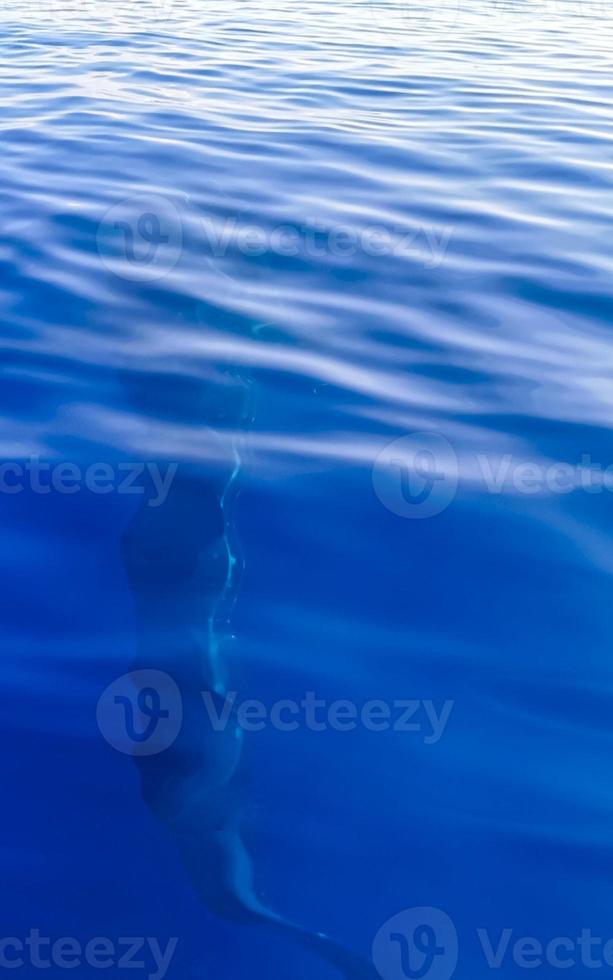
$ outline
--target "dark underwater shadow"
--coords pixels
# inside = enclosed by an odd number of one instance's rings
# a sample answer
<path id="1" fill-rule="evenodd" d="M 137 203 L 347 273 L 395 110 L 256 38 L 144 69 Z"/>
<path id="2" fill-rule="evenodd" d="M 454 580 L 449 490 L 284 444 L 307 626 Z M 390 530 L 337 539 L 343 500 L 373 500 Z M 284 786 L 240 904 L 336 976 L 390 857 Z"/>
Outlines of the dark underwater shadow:
<path id="1" fill-rule="evenodd" d="M 135 754 L 144 802 L 171 833 L 196 893 L 211 912 L 230 922 L 263 928 L 295 942 L 332 964 L 347 980 L 374 980 L 378 975 L 371 964 L 321 933 L 311 932 L 285 920 L 259 902 L 254 886 L 252 860 L 241 839 L 240 825 L 245 783 L 241 766 L 243 732 L 231 712 L 219 730 L 211 724 L 203 705 L 203 691 L 214 700 L 222 714 L 229 683 L 223 653 L 223 631 L 237 594 L 242 564 L 232 515 L 241 460 L 231 438 L 222 435 L 247 423 L 253 411 L 248 385 L 240 376 L 228 374 L 214 386 L 172 375 L 124 372 L 123 381 L 138 413 L 198 427 L 203 436 L 203 462 L 179 462 L 164 501 L 153 506 L 154 490 L 144 479 L 142 503 L 123 534 L 121 556 L 137 611 L 139 639 L 134 671 L 162 671 L 173 679 L 180 691 L 183 712 L 181 730 L 172 744 L 153 755 Z M 162 466 L 176 465 L 168 459 Z"/>

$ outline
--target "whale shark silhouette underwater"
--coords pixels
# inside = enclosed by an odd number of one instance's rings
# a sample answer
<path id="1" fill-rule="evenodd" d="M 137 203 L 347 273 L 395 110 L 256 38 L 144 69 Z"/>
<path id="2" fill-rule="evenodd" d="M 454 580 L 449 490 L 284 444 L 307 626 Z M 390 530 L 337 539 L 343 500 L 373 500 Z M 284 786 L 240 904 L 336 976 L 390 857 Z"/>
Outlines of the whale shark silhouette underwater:
<path id="1" fill-rule="evenodd" d="M 221 605 L 235 597 L 239 563 L 232 552 L 231 489 L 237 466 L 221 478 L 187 463 L 179 467 L 163 505 L 151 508 L 146 494 L 122 538 L 122 559 L 136 606 L 139 625 L 139 649 L 135 669 L 157 669 L 168 673 L 178 685 L 183 701 L 183 724 L 174 743 L 159 754 L 134 756 L 140 775 L 142 797 L 147 807 L 164 824 L 172 836 L 196 893 L 211 913 L 236 924 L 260 927 L 291 940 L 330 963 L 347 980 L 376 980 L 379 976 L 372 963 L 321 933 L 312 932 L 283 918 L 259 902 L 254 886 L 252 863 L 241 838 L 241 795 L 239 773 L 244 733 L 232 716 L 222 731 L 207 723 L 201 695 L 206 690 L 223 704 L 227 687 L 214 629 Z"/>

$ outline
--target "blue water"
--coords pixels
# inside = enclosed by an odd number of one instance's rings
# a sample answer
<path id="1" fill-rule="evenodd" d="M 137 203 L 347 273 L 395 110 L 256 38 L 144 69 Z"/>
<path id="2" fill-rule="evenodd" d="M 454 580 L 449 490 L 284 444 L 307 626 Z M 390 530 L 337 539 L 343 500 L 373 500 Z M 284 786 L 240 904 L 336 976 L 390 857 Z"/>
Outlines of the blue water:
<path id="1" fill-rule="evenodd" d="M 504 928 L 546 944 L 554 937 L 613 936 L 610 875 L 613 835 L 610 621 L 613 550 L 612 444 L 613 10 L 597 0 L 363 0 L 9 1 L 1 9 L 0 285 L 4 327 L 0 435 L 2 468 L 2 726 L 4 757 L 2 937 L 107 937 L 178 938 L 166 977 L 328 979 L 339 974 L 291 940 L 213 913 L 178 857 L 182 834 L 141 798 L 142 773 L 172 771 L 136 765 L 101 732 L 95 712 L 105 689 L 136 666 L 171 670 L 190 643 L 216 665 L 210 685 L 270 705 L 314 691 L 324 702 L 418 701 L 416 730 L 265 729 L 243 735 L 236 792 L 259 900 L 280 915 L 368 957 L 380 927 L 402 910 L 430 906 L 448 915 L 458 936 L 458 978 L 492 976 L 476 930 L 486 928 L 495 947 Z M 118 485 L 118 466 L 172 466 L 176 482 L 157 509 Z M 192 567 L 222 513 L 221 550 L 195 589 Z M 374 952 L 383 980 L 411 976 L 388 935 L 388 959 Z M 434 740 L 424 706 L 452 705 L 443 733 Z M 527 971 L 509 953 L 494 974 L 521 977 Z M 145 558 L 125 558 L 126 536 L 133 527 Z M 41 970 L 27 953 L 13 977 L 38 977 Z M 435 953 L 429 980 L 448 980 L 445 958 Z M 73 464 L 73 491 L 66 493 L 59 463 Z M 105 464 L 100 482 L 82 483 L 92 464 Z M 561 970 L 548 960 L 532 974 L 557 977 Z M 81 962 L 74 976 L 98 977 L 102 970 Z M 125 975 L 115 959 L 102 975 Z M 577 958 L 572 976 L 591 969 Z"/>

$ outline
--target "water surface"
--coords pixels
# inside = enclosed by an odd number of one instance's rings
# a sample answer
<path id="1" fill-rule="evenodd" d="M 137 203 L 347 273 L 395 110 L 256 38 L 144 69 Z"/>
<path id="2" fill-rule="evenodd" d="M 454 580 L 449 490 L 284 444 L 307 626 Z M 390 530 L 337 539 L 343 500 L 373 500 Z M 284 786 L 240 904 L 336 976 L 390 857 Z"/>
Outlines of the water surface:
<path id="1" fill-rule="evenodd" d="M 4 324 L 0 442 L 4 461 L 91 464 L 177 463 L 222 484 L 241 460 L 230 529 L 243 572 L 223 625 L 223 657 L 243 698 L 301 700 L 309 690 L 326 700 L 454 702 L 447 726 L 435 743 L 418 731 L 262 731 L 245 738 L 244 826 L 260 897 L 279 912 L 366 954 L 381 924 L 404 908 L 432 905 L 451 916 L 460 937 L 459 977 L 490 975 L 475 929 L 548 939 L 591 931 L 611 939 L 608 868 L 612 850 L 610 605 L 613 499 L 608 488 L 612 418 L 613 13 L 605 3 L 558 0 L 371 2 L 28 2 L 9 0 L 1 8 L 0 284 Z M 28 477 L 21 493 L 2 493 L 3 726 L 7 743 L 3 936 L 128 936 L 180 937 L 168 977 L 325 977 L 325 968 L 292 946 L 212 917 L 197 901 L 165 828 L 144 808 L 133 763 L 104 742 L 96 725 L 96 703 L 107 684 L 131 669 L 140 638 L 119 544 L 140 500 L 119 490 L 39 491 Z M 423 470 L 400 477 L 418 445 L 437 473 L 429 517 L 410 502 Z M 186 508 L 181 531 L 200 526 L 197 508 Z M 524 974 L 509 957 L 500 970 Z"/>

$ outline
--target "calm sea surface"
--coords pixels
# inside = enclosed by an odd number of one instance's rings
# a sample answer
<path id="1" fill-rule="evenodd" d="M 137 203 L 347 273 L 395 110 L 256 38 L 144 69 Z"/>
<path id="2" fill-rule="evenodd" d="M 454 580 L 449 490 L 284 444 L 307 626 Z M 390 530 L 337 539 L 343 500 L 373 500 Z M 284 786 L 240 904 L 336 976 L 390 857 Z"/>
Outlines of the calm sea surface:
<path id="1" fill-rule="evenodd" d="M 210 848 L 240 823 L 260 904 L 305 929 L 323 933 L 376 965 L 347 973 L 348 980 L 444 980 L 526 975 L 585 976 L 613 937 L 613 665 L 611 657 L 613 546 L 613 8 L 604 0 L 305 0 L 158 0 L 3 0 L 0 12 L 0 300 L 3 314 L 0 455 L 4 869 L 0 966 L 16 977 L 63 976 L 72 957 L 50 944 L 71 936 L 73 975 L 212 980 L 332 980 L 340 974 L 284 933 L 244 922 L 225 908 Z M 153 683 L 135 704 L 123 675 L 152 668 L 176 680 L 185 717 L 157 754 L 138 756 L 152 727 L 176 722 Z M 199 684 L 222 702 L 232 692 L 236 758 L 219 752 Z M 160 968 L 147 941 L 128 975 L 121 937 L 151 937 L 172 955 Z M 121 741 L 120 722 L 132 724 L 134 753 Z M 223 879 L 230 892 L 245 869 L 236 865 Z M 51 941 L 37 951 L 32 929 Z M 528 955 L 514 944 L 533 936 Z"/>

